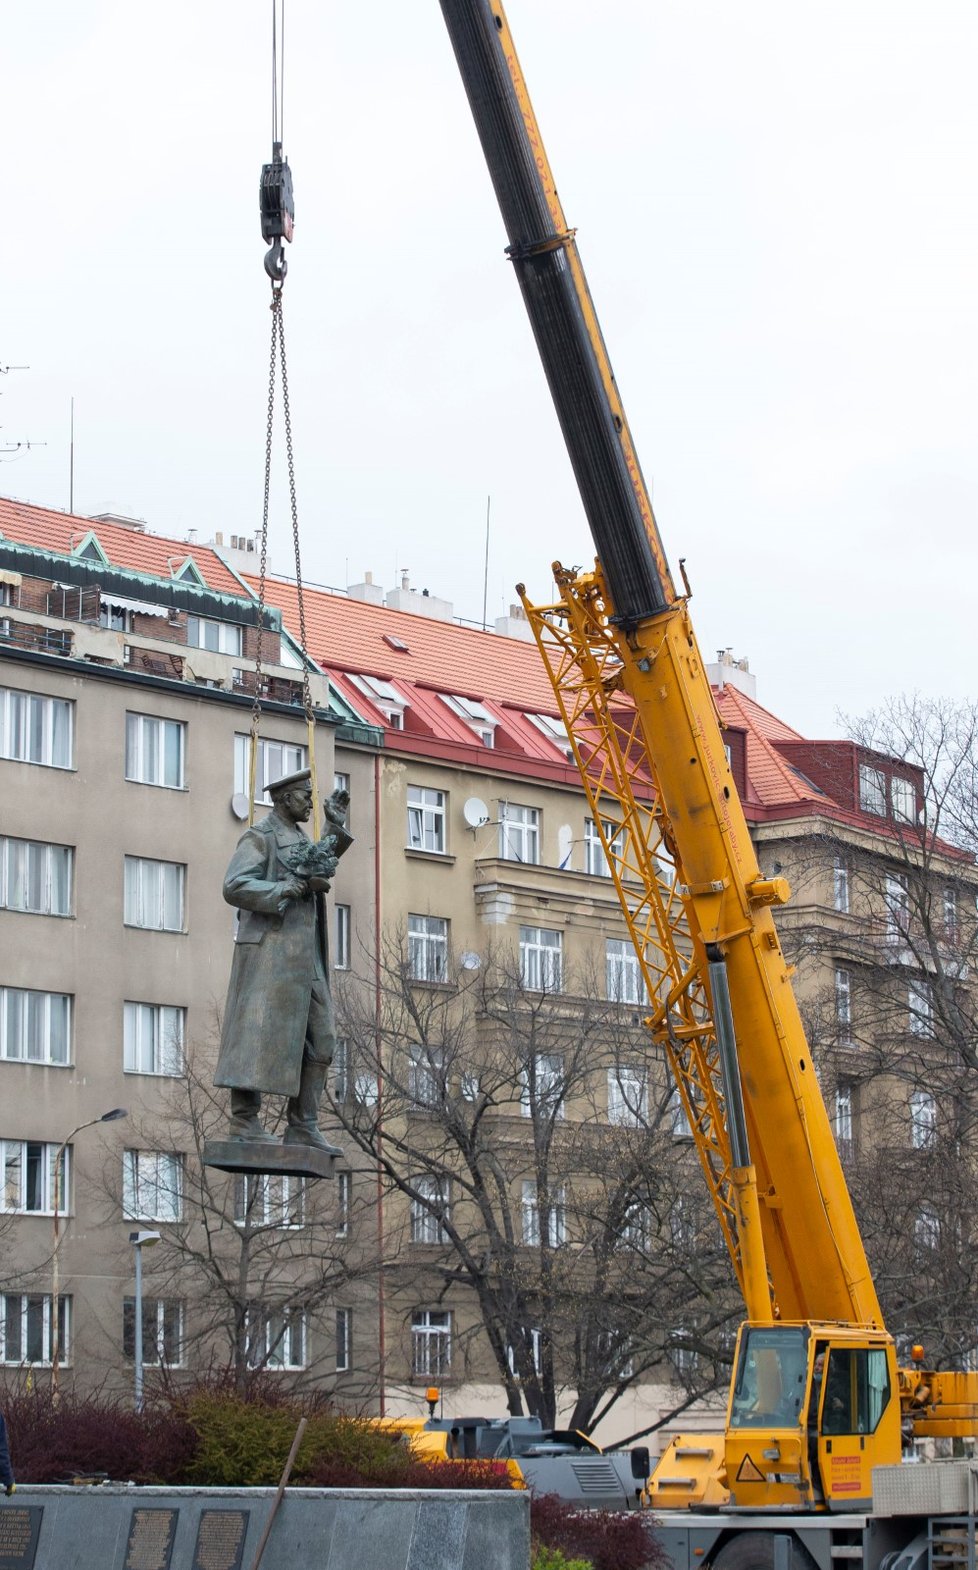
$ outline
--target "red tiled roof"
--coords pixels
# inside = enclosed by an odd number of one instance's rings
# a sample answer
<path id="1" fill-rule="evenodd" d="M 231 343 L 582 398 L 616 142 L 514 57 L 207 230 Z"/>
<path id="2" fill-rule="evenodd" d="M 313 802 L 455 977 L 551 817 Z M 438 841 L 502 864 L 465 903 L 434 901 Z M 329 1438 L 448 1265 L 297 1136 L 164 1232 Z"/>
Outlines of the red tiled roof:
<path id="1" fill-rule="evenodd" d="M 13 542 L 69 555 L 89 533 L 93 531 L 110 565 L 166 579 L 172 579 L 171 564 L 177 571 L 190 555 L 207 587 L 218 592 L 241 596 L 243 592 L 239 582 L 210 547 L 127 528 L 121 525 L 34 506 L 6 498 L 0 498 L 0 535 Z"/>
<path id="2" fill-rule="evenodd" d="M 746 731 L 746 767 L 752 793 L 761 807 L 783 806 L 792 802 L 807 802 L 820 797 L 820 793 L 804 780 L 777 749 L 773 742 L 804 739 L 799 734 L 734 685 L 726 685 L 714 693 L 721 717 L 727 724 Z M 821 797 L 827 805 L 831 805 L 828 797 Z"/>

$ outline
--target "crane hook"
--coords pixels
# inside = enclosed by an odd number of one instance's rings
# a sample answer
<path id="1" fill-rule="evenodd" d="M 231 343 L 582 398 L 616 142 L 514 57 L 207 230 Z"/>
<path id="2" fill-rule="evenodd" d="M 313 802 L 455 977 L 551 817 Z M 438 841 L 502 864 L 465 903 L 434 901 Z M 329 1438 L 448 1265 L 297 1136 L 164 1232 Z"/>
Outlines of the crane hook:
<path id="1" fill-rule="evenodd" d="M 276 239 L 266 254 L 264 261 L 264 268 L 274 287 L 281 287 L 286 277 L 288 266 L 281 239 Z"/>
<path id="2" fill-rule="evenodd" d="M 260 183 L 260 204 L 262 235 L 265 240 L 272 242 L 264 261 L 265 270 L 274 286 L 282 287 L 287 270 L 282 241 L 292 241 L 294 221 L 294 202 L 291 171 L 287 161 L 282 155 L 282 144 L 276 140 L 273 144 L 272 162 L 263 165 Z"/>

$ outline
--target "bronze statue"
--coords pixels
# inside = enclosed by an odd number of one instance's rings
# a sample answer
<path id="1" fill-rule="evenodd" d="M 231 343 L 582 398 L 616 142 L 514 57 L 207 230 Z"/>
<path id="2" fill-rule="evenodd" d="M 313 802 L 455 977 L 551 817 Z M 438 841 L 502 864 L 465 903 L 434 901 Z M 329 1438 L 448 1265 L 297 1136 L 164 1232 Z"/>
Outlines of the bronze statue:
<path id="1" fill-rule="evenodd" d="M 288 1097 L 284 1144 L 334 1151 L 318 1129 L 319 1104 L 335 1045 L 335 1021 L 330 987 L 324 898 L 339 858 L 353 841 L 343 826 L 349 796 L 338 790 L 325 802 L 325 834 L 313 845 L 300 828 L 312 811 L 311 773 L 306 769 L 268 785 L 272 811 L 242 835 L 224 881 L 224 899 L 240 911 L 214 1085 L 231 1089 L 230 1137 L 238 1141 L 267 1145 L 279 1143 L 259 1121 L 263 1092 Z"/>

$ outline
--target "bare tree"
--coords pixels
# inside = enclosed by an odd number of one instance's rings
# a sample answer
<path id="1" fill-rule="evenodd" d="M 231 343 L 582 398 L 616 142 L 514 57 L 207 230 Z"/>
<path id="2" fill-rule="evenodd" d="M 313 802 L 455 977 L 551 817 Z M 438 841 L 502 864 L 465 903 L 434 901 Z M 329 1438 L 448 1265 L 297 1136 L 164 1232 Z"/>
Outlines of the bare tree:
<path id="1" fill-rule="evenodd" d="M 525 984 L 514 955 L 489 952 L 476 971 L 448 964 L 443 981 L 419 982 L 402 941 L 391 940 L 379 959 L 379 1000 L 354 986 L 340 992 L 339 1005 L 349 1056 L 348 1071 L 335 1086 L 334 1112 L 344 1131 L 377 1166 L 389 1199 L 385 1261 L 392 1292 L 458 1306 L 456 1341 L 474 1372 L 499 1382 L 511 1415 L 528 1411 L 553 1427 L 561 1398 L 573 1391 L 572 1427 L 591 1428 L 637 1380 L 671 1380 L 680 1364 L 683 1378 L 677 1406 L 713 1386 L 729 1327 L 739 1310 L 725 1253 L 688 1146 L 674 1137 L 675 1111 L 662 1060 L 653 1054 L 637 1008 L 600 1000 L 592 980 L 578 977 L 570 993 L 545 969 L 534 989 Z"/>

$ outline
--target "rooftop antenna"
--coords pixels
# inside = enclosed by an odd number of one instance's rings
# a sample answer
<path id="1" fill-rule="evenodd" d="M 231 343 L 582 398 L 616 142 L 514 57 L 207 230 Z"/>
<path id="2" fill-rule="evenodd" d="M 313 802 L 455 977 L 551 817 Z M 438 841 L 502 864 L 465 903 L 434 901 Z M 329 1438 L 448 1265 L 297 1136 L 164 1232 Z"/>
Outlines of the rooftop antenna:
<path id="1" fill-rule="evenodd" d="M 482 623 L 482 629 L 485 633 L 487 627 L 487 596 L 488 574 L 490 526 L 491 495 L 487 495 L 486 514 L 485 545 L 483 606 Z"/>
<path id="2" fill-rule="evenodd" d="M 74 510 L 73 498 L 74 494 L 74 400 L 73 395 L 70 400 L 70 433 L 69 456 L 69 514 L 73 514 Z"/>

